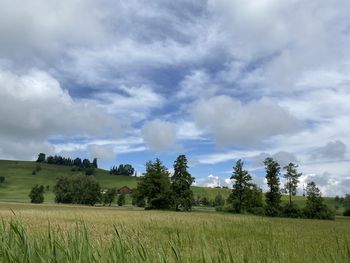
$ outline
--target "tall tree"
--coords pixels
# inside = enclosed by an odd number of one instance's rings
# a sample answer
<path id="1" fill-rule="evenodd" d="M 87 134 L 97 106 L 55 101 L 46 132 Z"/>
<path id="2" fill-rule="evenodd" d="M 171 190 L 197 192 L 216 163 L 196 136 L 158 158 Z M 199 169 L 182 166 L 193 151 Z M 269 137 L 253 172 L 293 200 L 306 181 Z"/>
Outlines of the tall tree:
<path id="1" fill-rule="evenodd" d="M 247 171 L 243 169 L 243 164 L 242 160 L 239 159 L 236 163 L 235 167 L 233 167 L 233 173 L 230 179 L 234 180 L 232 192 L 230 195 L 229 200 L 232 204 L 233 208 L 235 212 L 239 213 L 243 212 L 246 208 L 247 203 L 249 194 L 249 190 L 252 185 L 253 185 L 251 181 L 253 179 Z"/>
<path id="2" fill-rule="evenodd" d="M 97 159 L 98 158 L 94 158 L 92 164 L 93 168 L 97 168 L 96 169 L 98 168 Z"/>
<path id="3" fill-rule="evenodd" d="M 289 197 L 289 205 L 292 205 L 292 196 L 295 196 L 296 194 L 297 188 L 299 181 L 299 179 L 302 174 L 297 172 L 298 165 L 297 165 L 293 163 L 289 163 L 288 165 L 283 168 L 286 172 L 283 176 L 286 180 L 286 182 L 284 186 L 285 187 L 285 191 L 288 193 Z"/>
<path id="4" fill-rule="evenodd" d="M 146 172 L 139 183 L 137 189 L 139 196 L 145 198 L 147 201 L 147 208 L 152 209 L 166 209 L 170 208 L 171 204 L 171 200 L 170 179 L 168 169 L 163 165 L 161 161 L 157 158 L 155 162 L 150 161 L 146 163 Z"/>
<path id="5" fill-rule="evenodd" d="M 322 219 L 334 219 L 334 211 L 332 211 L 324 204 L 324 200 L 321 195 L 321 193 L 319 189 L 316 185 L 314 181 L 307 183 L 306 190 L 307 199 L 306 201 L 306 205 L 304 209 L 304 213 L 307 218 Z"/>
<path id="6" fill-rule="evenodd" d="M 272 158 L 269 157 L 265 159 L 264 163 L 265 167 L 267 184 L 269 189 L 267 193 L 266 194 L 266 214 L 270 216 L 275 216 L 279 214 L 280 210 L 281 199 L 280 186 L 279 188 L 280 182 L 279 176 L 280 174 L 280 165 Z"/>
<path id="7" fill-rule="evenodd" d="M 188 211 L 192 208 L 192 204 L 194 199 L 192 190 L 190 188 L 195 179 L 191 175 L 187 170 L 188 166 L 187 163 L 187 159 L 185 155 L 179 155 L 177 159 L 175 160 L 174 165 L 174 173 L 171 178 L 172 185 L 171 186 L 173 201 L 174 206 L 175 210 L 180 210 L 181 207 L 184 211 Z"/>
<path id="8" fill-rule="evenodd" d="M 346 216 L 350 216 L 350 194 L 346 194 L 344 199 L 343 200 L 344 211 L 343 215 Z"/>
<path id="9" fill-rule="evenodd" d="M 46 158 L 46 157 L 45 153 L 39 153 L 38 157 L 37 162 L 45 162 Z"/>

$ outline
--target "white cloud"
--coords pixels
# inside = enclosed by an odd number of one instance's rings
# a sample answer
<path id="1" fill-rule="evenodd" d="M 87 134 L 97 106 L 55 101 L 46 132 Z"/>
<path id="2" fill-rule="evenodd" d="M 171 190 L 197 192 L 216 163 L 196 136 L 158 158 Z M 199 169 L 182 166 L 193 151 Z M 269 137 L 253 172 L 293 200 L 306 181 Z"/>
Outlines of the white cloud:
<path id="1" fill-rule="evenodd" d="M 215 176 L 211 174 L 205 178 L 196 179 L 195 185 L 199 186 L 212 187 L 212 188 L 214 187 L 221 186 L 221 181 L 219 176 Z"/>
<path id="2" fill-rule="evenodd" d="M 112 161 L 115 159 L 116 155 L 113 150 L 113 148 L 109 145 L 103 145 L 91 144 L 87 146 L 89 154 L 91 157 L 92 158 L 96 158 L 99 160 L 108 161 Z"/>
<path id="3" fill-rule="evenodd" d="M 297 130 L 299 123 L 287 110 L 272 102 L 266 99 L 250 102 L 247 104 L 243 104 L 238 100 L 233 99 L 227 96 L 222 95 L 213 97 L 205 100 L 199 100 L 194 106 L 192 110 L 193 117 L 198 126 L 208 130 L 213 133 L 219 145 L 226 145 L 230 144 L 241 145 L 249 145 L 260 143 L 271 136 L 286 133 L 291 133 Z"/>
<path id="4" fill-rule="evenodd" d="M 164 121 L 157 119 L 150 121 L 145 123 L 141 131 L 143 139 L 145 143 L 150 149 L 155 150 L 160 150 L 160 151 L 172 149 L 176 146 L 176 129 L 175 125 L 169 122 Z"/>
<path id="5" fill-rule="evenodd" d="M 121 133 L 118 124 L 115 119 L 100 110 L 92 103 L 82 103 L 71 98 L 67 91 L 62 89 L 58 81 L 48 74 L 42 71 L 36 70 L 31 70 L 27 74 L 21 75 L 16 75 L 7 71 L 0 71 L 0 95 L 2 102 L 0 105 L 0 112 L 7 114 L 0 114 L 1 134 L 2 143 L 0 146 L 5 152 L 11 153 L 12 159 L 22 155 L 17 155 L 13 150 L 20 144 L 35 145 L 36 142 L 38 147 L 33 147 L 30 154 L 27 158 L 31 157 L 37 153 L 38 148 L 48 149 L 47 139 L 56 135 L 63 136 L 106 136 L 115 137 Z M 6 140 L 13 143 L 5 143 Z"/>

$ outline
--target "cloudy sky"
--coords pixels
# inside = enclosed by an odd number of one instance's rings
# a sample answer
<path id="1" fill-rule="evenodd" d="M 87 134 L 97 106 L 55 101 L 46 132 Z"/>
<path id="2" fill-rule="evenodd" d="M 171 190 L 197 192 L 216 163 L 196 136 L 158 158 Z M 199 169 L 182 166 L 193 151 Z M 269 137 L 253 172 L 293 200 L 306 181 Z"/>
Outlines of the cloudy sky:
<path id="1" fill-rule="evenodd" d="M 236 159 L 241 158 L 259 185 L 264 184 L 262 161 L 271 155 L 283 165 L 291 161 L 298 163 L 303 174 L 302 182 L 315 180 L 325 195 L 343 194 L 350 191 L 350 163 L 349 159 L 350 131 L 350 1 L 346 0 L 287 0 L 210 0 L 180 1 L 51 0 L 0 0 L 0 158 L 31 160 L 40 152 L 70 156 L 97 157 L 101 166 L 107 168 L 114 164 L 129 163 L 142 173 L 145 161 L 160 157 L 169 168 L 178 154 L 184 153 L 188 156 L 191 172 L 197 179 L 196 185 L 226 185 Z"/>

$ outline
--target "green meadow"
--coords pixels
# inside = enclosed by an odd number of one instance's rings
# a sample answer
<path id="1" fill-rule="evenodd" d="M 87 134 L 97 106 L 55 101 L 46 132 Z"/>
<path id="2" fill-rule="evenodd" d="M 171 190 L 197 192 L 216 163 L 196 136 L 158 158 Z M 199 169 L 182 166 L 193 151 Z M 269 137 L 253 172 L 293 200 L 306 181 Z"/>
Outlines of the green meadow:
<path id="1" fill-rule="evenodd" d="M 44 204 L 39 205 L 12 203 L 0 203 L 0 211 L 2 222 L 0 233 L 0 257 L 3 262 L 141 262 L 350 262 L 350 219 L 340 217 L 333 221 L 260 217 L 256 216 L 226 214 L 215 212 L 192 212 L 148 211 L 138 209 L 108 207 L 88 207 L 68 205 Z"/>

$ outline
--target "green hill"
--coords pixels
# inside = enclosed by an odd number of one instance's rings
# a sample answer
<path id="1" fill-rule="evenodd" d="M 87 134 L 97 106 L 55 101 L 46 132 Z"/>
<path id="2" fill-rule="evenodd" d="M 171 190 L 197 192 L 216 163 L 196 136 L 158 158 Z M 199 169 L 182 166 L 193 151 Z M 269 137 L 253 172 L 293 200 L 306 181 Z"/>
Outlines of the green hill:
<path id="1" fill-rule="evenodd" d="M 0 184 L 0 201 L 19 202 L 29 202 L 29 198 L 28 195 L 31 188 L 36 184 L 44 185 L 49 187 L 45 194 L 45 202 L 54 202 L 54 195 L 52 190 L 57 178 L 62 175 L 78 175 L 83 172 L 71 171 L 71 167 L 41 163 L 40 165 L 41 170 L 34 175 L 32 175 L 32 171 L 36 169 L 38 163 L 29 161 L 14 161 L 0 160 L 0 176 L 5 176 L 5 182 Z M 119 188 L 125 185 L 131 188 L 137 187 L 138 177 L 118 176 L 111 176 L 107 170 L 97 169 L 95 172 L 95 176 L 102 188 L 107 188 L 114 187 Z M 229 195 L 231 191 L 230 189 L 199 187 L 194 186 L 192 188 L 195 198 L 200 197 L 206 197 L 212 201 L 219 192 L 225 200 Z M 330 197 L 326 197 L 325 200 L 326 204 L 333 208 L 337 208 L 339 214 L 342 209 L 340 205 L 335 202 L 334 198 Z M 295 203 L 302 207 L 305 205 L 305 197 L 301 196 L 297 196 L 293 198 Z M 287 196 L 283 196 L 283 201 L 287 203 Z"/>
<path id="2" fill-rule="evenodd" d="M 32 175 L 32 171 L 36 169 L 37 163 L 28 161 L 4 161 L 0 160 L 0 176 L 5 176 L 5 183 L 0 184 L 0 201 L 23 202 L 29 202 L 29 198 L 28 195 L 31 188 L 36 184 L 47 186 L 49 186 L 49 190 L 45 194 L 45 202 L 54 202 L 54 195 L 52 191 L 58 177 L 64 175 L 78 175 L 83 172 L 71 171 L 71 167 L 41 163 L 40 165 L 41 170 L 34 175 Z M 100 169 L 95 170 L 95 176 L 101 186 L 106 188 L 115 187 L 119 188 L 125 185 L 131 188 L 137 187 L 137 177 L 119 176 L 111 176 L 108 171 Z"/>

